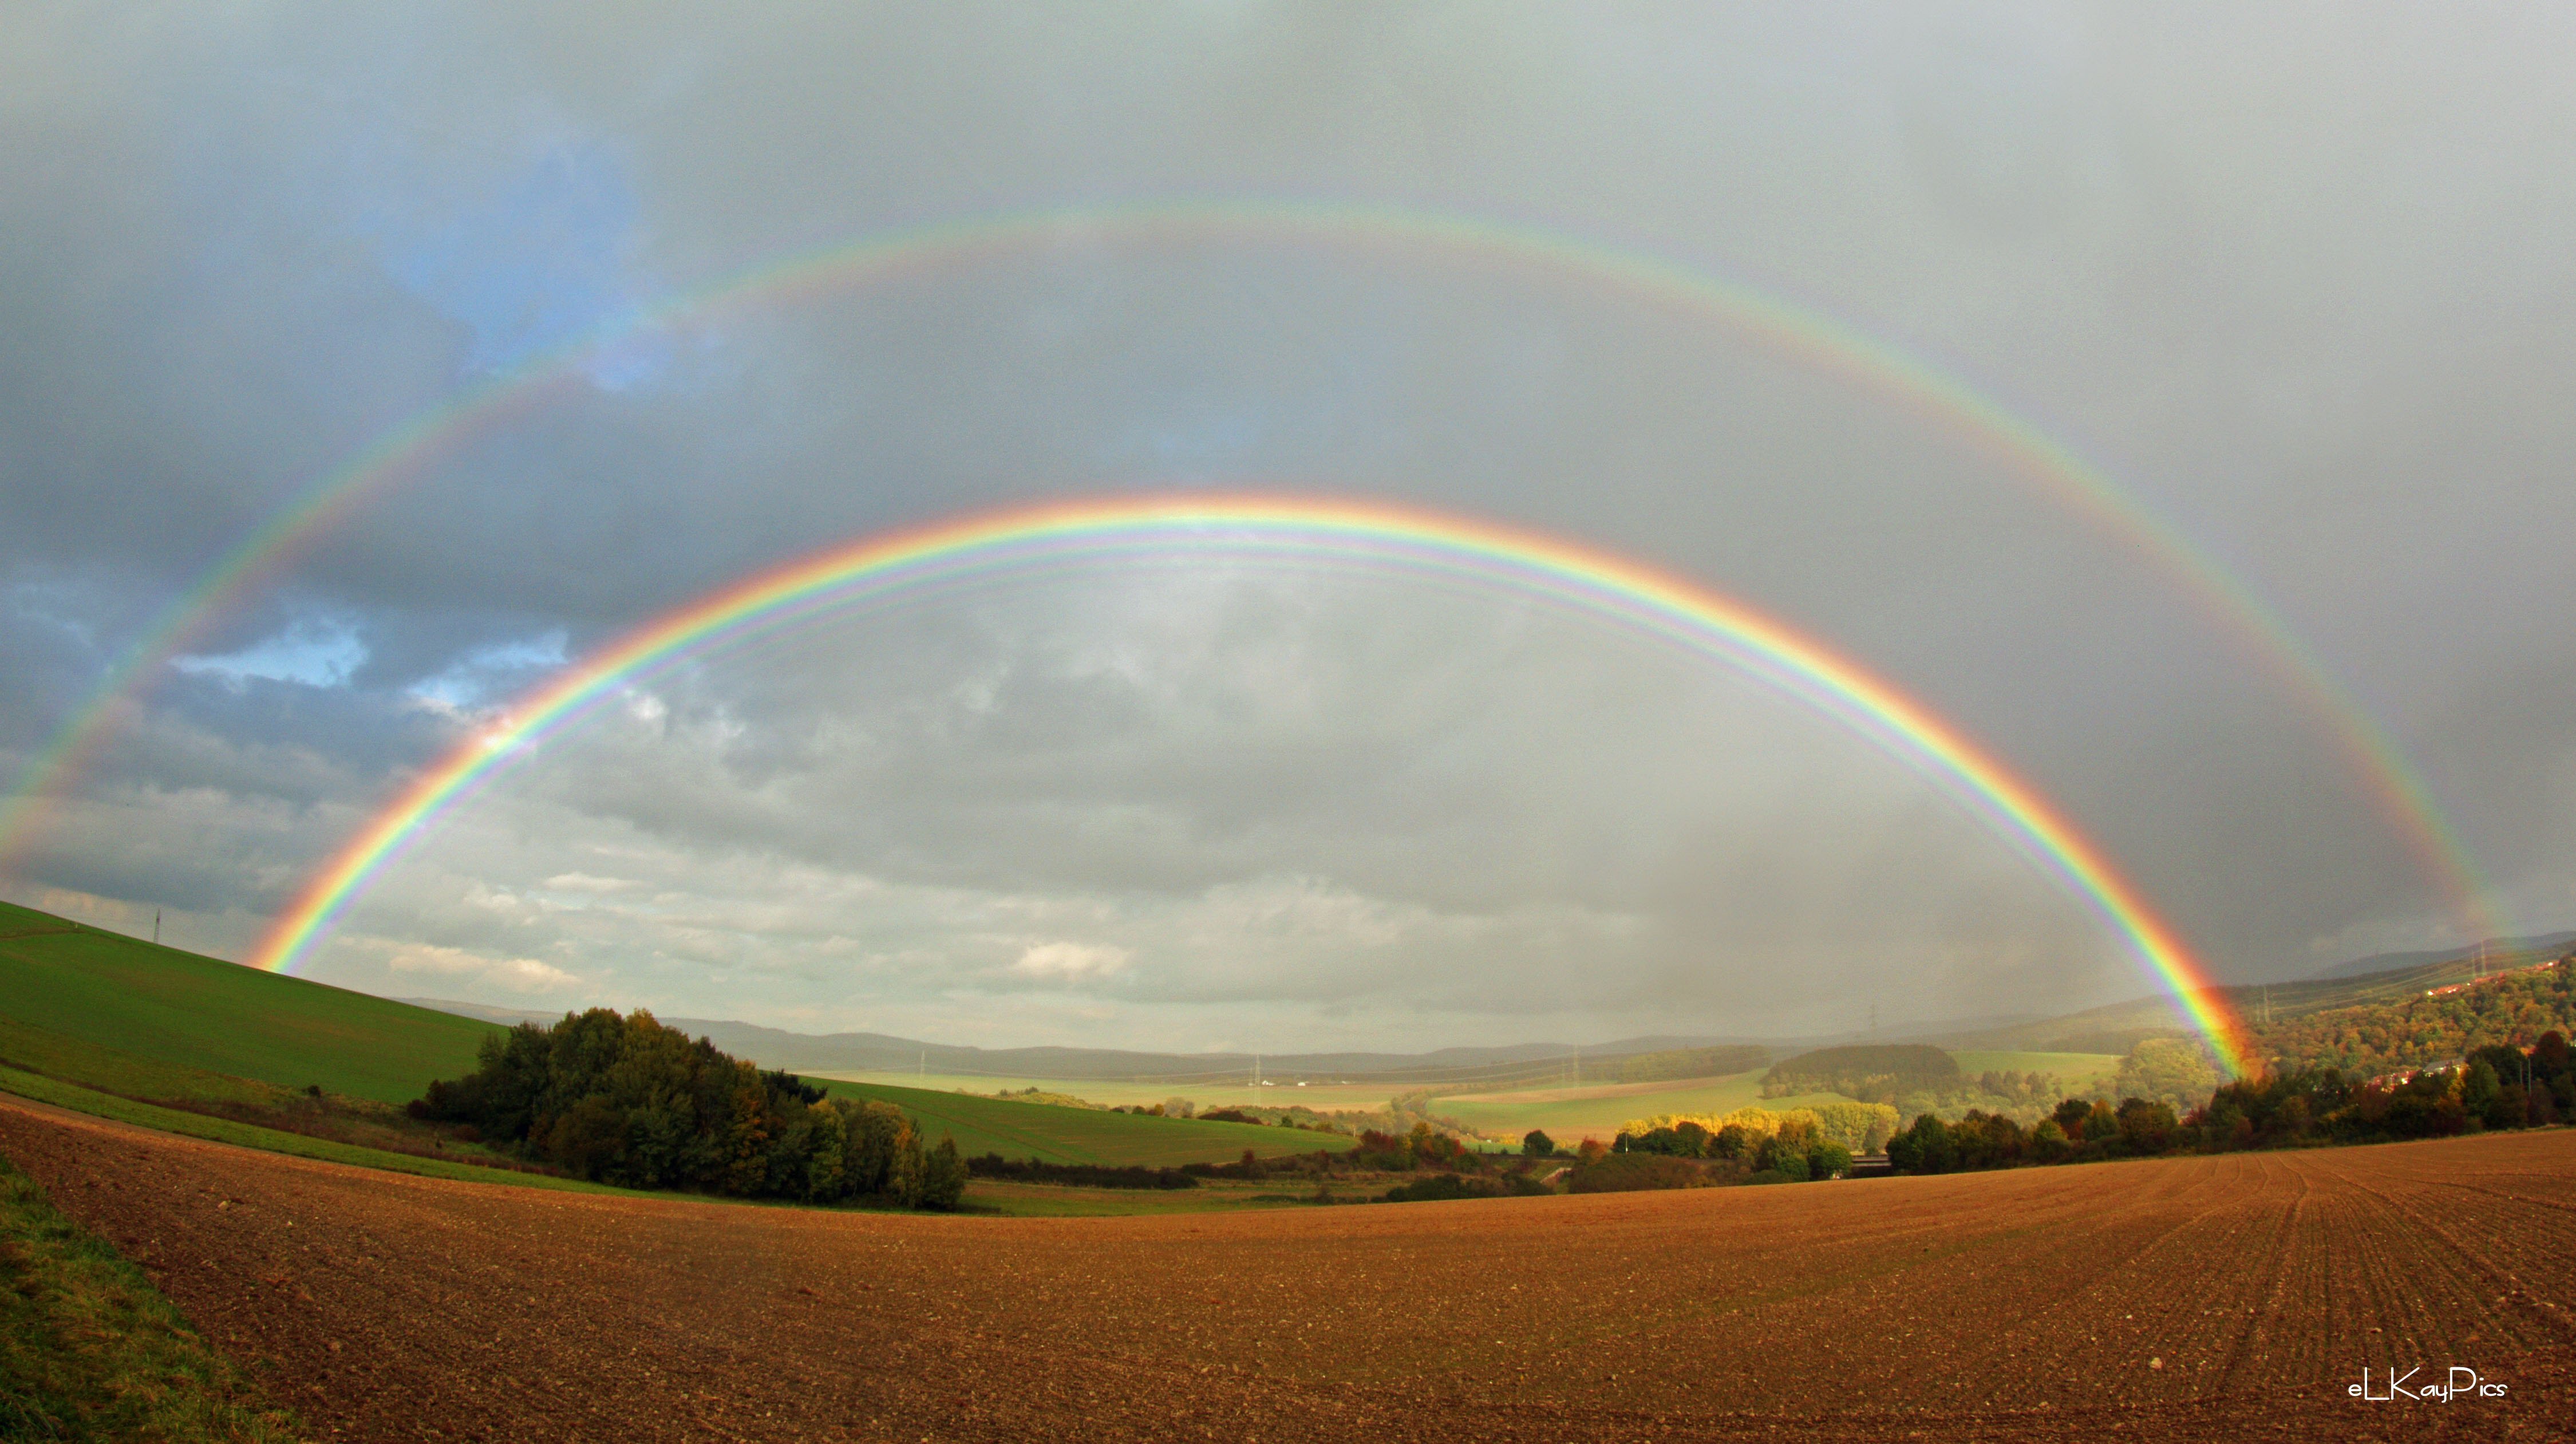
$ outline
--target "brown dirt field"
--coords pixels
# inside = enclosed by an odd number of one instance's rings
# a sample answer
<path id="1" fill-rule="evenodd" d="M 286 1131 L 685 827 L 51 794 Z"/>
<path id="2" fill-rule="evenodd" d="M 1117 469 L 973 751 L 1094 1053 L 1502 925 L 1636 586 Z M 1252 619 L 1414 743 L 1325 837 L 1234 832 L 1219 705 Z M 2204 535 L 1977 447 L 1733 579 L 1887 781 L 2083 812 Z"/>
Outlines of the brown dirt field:
<path id="1" fill-rule="evenodd" d="M 2342 1150 L 1783 1187 L 1146 1218 L 1024 1220 L 837 1213 L 591 1196 L 402 1176 L 228 1148 L 0 1099 L 0 1150 L 51 1191 L 60 1207 L 134 1256 L 210 1337 L 328 1437 L 355 1439 L 2078 1440 L 2568 1439 L 2576 1409 L 2576 1130 Z M 2504 1398 L 2365 1404 L 2346 1390 L 2391 1363 L 2472 1366 L 2510 1390 Z"/>

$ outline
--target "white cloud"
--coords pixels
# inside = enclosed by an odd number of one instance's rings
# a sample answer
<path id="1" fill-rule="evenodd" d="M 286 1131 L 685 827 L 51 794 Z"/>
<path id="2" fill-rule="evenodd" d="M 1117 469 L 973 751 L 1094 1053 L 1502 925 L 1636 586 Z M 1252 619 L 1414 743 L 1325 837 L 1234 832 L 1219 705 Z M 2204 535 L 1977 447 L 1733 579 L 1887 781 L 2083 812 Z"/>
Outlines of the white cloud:
<path id="1" fill-rule="evenodd" d="M 396 973 L 423 973 L 466 980 L 521 995 L 562 994 L 581 985 L 581 978 L 531 957 L 493 958 L 452 947 L 418 944 L 403 947 L 387 958 L 387 966 Z"/>
<path id="2" fill-rule="evenodd" d="M 1119 947 L 1056 941 L 1029 946 L 1010 971 L 1026 977 L 1074 983 L 1106 980 L 1124 971 L 1133 957 L 1129 950 Z"/>

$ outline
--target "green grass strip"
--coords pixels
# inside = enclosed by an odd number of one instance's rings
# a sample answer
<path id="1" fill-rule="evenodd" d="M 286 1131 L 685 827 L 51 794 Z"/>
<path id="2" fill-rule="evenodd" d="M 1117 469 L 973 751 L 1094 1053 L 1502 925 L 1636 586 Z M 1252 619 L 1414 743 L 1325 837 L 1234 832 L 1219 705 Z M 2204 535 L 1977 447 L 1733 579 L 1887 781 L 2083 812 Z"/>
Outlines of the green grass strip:
<path id="1" fill-rule="evenodd" d="M 240 1372 L 213 1349 L 132 1263 L 57 1212 L 40 1188 L 0 1157 L 0 1439 L 33 1441 L 150 1440 L 179 1444 L 226 1440 L 238 1444 L 286 1444 L 304 1437 L 292 1414 L 260 1408 Z"/>
<path id="2" fill-rule="evenodd" d="M 213 1141 L 320 1160 L 436 1178 L 592 1193 L 646 1196 L 612 1186 L 573 1179 L 490 1168 L 343 1143 L 131 1100 L 0 1064 L 0 1089 L 48 1104 L 117 1121 Z"/>

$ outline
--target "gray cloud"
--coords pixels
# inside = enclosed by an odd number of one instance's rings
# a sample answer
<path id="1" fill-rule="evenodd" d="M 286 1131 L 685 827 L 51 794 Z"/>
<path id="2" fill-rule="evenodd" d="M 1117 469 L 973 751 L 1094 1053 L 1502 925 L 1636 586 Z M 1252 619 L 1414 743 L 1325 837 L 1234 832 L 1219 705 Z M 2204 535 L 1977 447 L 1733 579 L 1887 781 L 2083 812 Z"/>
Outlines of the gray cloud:
<path id="1" fill-rule="evenodd" d="M 395 425 L 629 310 L 798 249 L 985 213 L 1175 196 L 1337 199 L 1521 220 L 1693 259 L 1822 305 L 1958 373 L 2097 458 L 2281 616 L 2417 763 L 2518 922 L 2559 927 L 2576 908 L 2570 601 L 2569 223 L 2567 30 L 2550 15 L 2311 17 L 2033 6 L 1816 15 L 1246 7 L 1045 14 L 894 7 L 731 20 L 470 8 L 392 36 L 381 19 L 284 6 L 231 14 L 15 9 L 0 30 L 0 667 L 0 766 L 23 766 L 150 622 L 276 509 Z M 1140 239 L 1077 229 L 863 287 L 720 311 L 583 364 L 569 383 L 454 436 L 190 641 L 193 671 L 163 669 L 5 887 L 109 920 L 173 907 L 185 941 L 237 953 L 339 837 L 514 690 L 666 606 L 813 546 L 953 510 L 1075 492 L 1255 483 L 1397 497 L 1561 531 L 1698 576 L 1831 639 L 1956 719 L 2062 803 L 2228 975 L 2288 976 L 2349 953 L 2453 938 L 2464 924 L 2278 662 L 2167 568 L 1970 429 L 1722 320 L 1561 271 L 1374 241 Z M 1692 1025 L 1745 1030 L 2083 1004 L 2142 986 L 2111 935 L 1983 822 L 1834 723 L 1724 674 L 1491 595 L 1207 568 L 1084 572 L 837 619 L 657 679 L 512 771 L 385 878 L 316 961 L 319 975 L 388 991 L 579 999 L 993 1041 L 1297 1044 Z"/>

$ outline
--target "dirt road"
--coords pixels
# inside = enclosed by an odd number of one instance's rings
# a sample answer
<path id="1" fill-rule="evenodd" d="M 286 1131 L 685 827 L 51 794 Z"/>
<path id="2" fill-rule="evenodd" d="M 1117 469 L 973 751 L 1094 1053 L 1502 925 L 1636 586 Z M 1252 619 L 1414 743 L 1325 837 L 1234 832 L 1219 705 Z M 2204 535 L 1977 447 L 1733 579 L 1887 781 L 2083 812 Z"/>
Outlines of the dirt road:
<path id="1" fill-rule="evenodd" d="M 327 1437 L 351 1439 L 1274 1439 L 2568 1439 L 2576 1428 L 2576 1130 L 2369 1148 L 1801 1186 L 1129 1219 L 1016 1220 L 836 1213 L 586 1196 L 377 1173 L 154 1134 L 0 1098 L 0 1150 L 146 1269 L 185 1311 Z M 2365 1403 L 2348 1386 L 2420 1365 L 2411 1388 L 2459 1364 L 2505 1386 L 2505 1397 Z"/>

